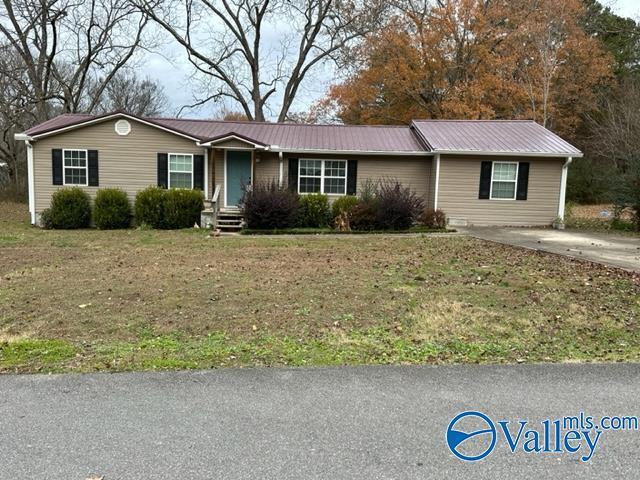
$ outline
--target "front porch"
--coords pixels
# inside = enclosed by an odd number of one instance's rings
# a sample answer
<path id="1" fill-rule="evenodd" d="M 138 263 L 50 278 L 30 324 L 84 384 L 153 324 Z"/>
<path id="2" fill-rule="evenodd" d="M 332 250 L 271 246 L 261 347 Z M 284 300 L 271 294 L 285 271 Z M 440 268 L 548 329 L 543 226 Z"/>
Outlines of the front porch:
<path id="1" fill-rule="evenodd" d="M 283 156 L 275 152 L 269 151 L 267 146 L 236 134 L 230 134 L 223 137 L 215 138 L 201 144 L 205 149 L 206 156 L 205 167 L 205 208 L 201 215 L 201 225 L 206 228 L 218 229 L 222 232 L 238 232 L 244 224 L 242 211 L 240 207 L 241 200 L 245 189 L 256 181 L 276 180 L 282 185 L 284 181 Z"/>
<path id="2" fill-rule="evenodd" d="M 235 233 L 241 230 L 244 225 L 244 218 L 242 209 L 238 206 L 230 207 L 225 207 L 221 206 L 220 197 L 221 186 L 217 185 L 215 189 L 212 198 L 205 200 L 205 208 L 201 214 L 201 227 L 208 228 L 222 232 L 231 233 Z"/>

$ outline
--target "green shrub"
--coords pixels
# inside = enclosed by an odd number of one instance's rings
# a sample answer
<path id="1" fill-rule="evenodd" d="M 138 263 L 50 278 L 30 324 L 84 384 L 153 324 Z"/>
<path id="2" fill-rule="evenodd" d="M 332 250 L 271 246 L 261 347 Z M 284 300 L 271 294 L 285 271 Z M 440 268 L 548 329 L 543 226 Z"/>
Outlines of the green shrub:
<path id="1" fill-rule="evenodd" d="M 423 210 L 418 219 L 419 223 L 429 228 L 437 229 L 441 229 L 446 227 L 446 216 L 442 210 L 435 210 L 431 208 L 427 208 Z"/>
<path id="2" fill-rule="evenodd" d="M 77 186 L 72 188 L 63 188 L 55 192 L 52 196 L 50 208 L 44 213 L 46 224 L 46 228 L 65 229 L 87 228 L 90 224 L 91 218 L 91 208 L 90 199 L 87 193 Z"/>
<path id="3" fill-rule="evenodd" d="M 98 189 L 94 203 L 93 216 L 96 227 L 100 229 L 120 229 L 129 227 L 131 219 L 131 207 L 126 193 L 120 189 L 113 188 L 109 189 Z"/>
<path id="4" fill-rule="evenodd" d="M 165 197 L 166 190 L 159 187 L 152 186 L 140 191 L 136 195 L 134 208 L 136 222 L 139 226 L 143 225 L 147 225 L 157 229 L 165 227 L 165 216 L 164 212 L 166 196 Z"/>
<path id="5" fill-rule="evenodd" d="M 165 222 L 165 228 L 171 229 L 190 228 L 199 223 L 201 213 L 204 208 L 204 195 L 202 191 L 198 190 L 176 189 L 170 189 L 165 192 L 164 210 Z"/>
<path id="6" fill-rule="evenodd" d="M 39 221 L 42 228 L 46 229 L 50 229 L 54 228 L 53 225 L 51 215 L 51 210 L 52 209 L 48 208 L 41 212 Z"/>
<path id="7" fill-rule="evenodd" d="M 379 229 L 400 230 L 405 230 L 410 228 L 422 210 L 423 206 L 423 199 L 413 192 L 409 187 L 405 187 L 397 181 L 385 181 L 380 184 L 377 194 L 377 223 Z"/>
<path id="8" fill-rule="evenodd" d="M 312 228 L 322 228 L 328 226 L 331 218 L 331 210 L 329 205 L 328 196 L 323 194 L 316 194 L 301 195 L 300 199 L 300 210 L 299 225 L 303 227 Z"/>
<path id="9" fill-rule="evenodd" d="M 352 209 L 360 202 L 357 197 L 353 195 L 346 195 L 338 198 L 333 202 L 332 209 L 332 215 L 334 219 L 335 219 L 342 214 L 345 213 L 349 214 Z"/>
<path id="10" fill-rule="evenodd" d="M 299 213 L 300 207 L 299 196 L 295 193 L 278 185 L 277 181 L 274 180 L 266 182 L 258 182 L 253 185 L 251 189 L 246 190 L 242 201 L 247 228 L 252 229 L 284 229 L 294 227 Z"/>

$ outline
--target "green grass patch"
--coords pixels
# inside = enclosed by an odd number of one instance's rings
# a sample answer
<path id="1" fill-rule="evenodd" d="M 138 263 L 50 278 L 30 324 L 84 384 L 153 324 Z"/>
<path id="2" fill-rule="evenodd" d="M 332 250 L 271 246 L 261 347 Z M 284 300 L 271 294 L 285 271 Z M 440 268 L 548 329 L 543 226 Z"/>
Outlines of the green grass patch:
<path id="1" fill-rule="evenodd" d="M 33 339 L 26 339 L 0 343 L 0 370 L 9 370 L 13 369 L 22 370 L 31 370 L 35 365 L 38 369 L 51 370 L 65 369 L 64 363 L 74 357 L 77 351 L 74 345 L 62 340 L 53 339 L 49 340 Z"/>
<path id="2" fill-rule="evenodd" d="M 326 366 L 384 364 L 419 364 L 544 362 L 568 360 L 589 361 L 594 359 L 640 361 L 640 346 L 636 340 L 618 331 L 600 332 L 594 335 L 574 335 L 569 338 L 559 338 L 552 342 L 522 342 L 512 338 L 499 339 L 490 335 L 473 340 L 452 338 L 429 341 L 422 341 L 380 328 L 346 332 L 340 331 L 330 332 L 318 338 L 280 337 L 268 334 L 258 334 L 250 338 L 233 337 L 221 332 L 215 332 L 204 337 L 177 339 L 175 335 L 160 336 L 138 342 L 103 343 L 77 347 L 55 340 L 32 340 L 9 343 L 0 350 L 0 371 L 32 371 L 35 364 L 40 372 L 74 371 L 79 372 L 108 371 L 203 369 L 230 367 L 291 366 Z M 75 355 L 83 361 L 68 362 Z M 604 339 L 609 347 L 603 350 Z"/>

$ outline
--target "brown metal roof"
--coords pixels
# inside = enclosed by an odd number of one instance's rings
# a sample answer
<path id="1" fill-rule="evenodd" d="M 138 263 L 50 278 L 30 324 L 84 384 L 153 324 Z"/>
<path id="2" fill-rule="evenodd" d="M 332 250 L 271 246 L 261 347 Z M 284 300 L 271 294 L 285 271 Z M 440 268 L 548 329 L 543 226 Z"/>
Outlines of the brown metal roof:
<path id="1" fill-rule="evenodd" d="M 180 129 L 204 140 L 234 133 L 283 150 L 322 150 L 376 152 L 423 152 L 424 148 L 408 126 L 357 126 L 296 124 L 280 123 L 192 120 L 157 118 L 152 120 L 166 127 Z"/>
<path id="2" fill-rule="evenodd" d="M 168 118 L 140 118 L 139 120 L 151 123 L 203 141 L 222 137 L 233 134 L 279 149 L 296 151 L 311 150 L 399 153 L 425 152 L 424 147 L 408 126 L 364 126 L 320 125 L 254 122 L 224 121 Z M 69 114 L 60 116 L 29 129 L 25 133 L 33 137 L 53 132 L 58 129 L 115 116 L 123 113 L 117 113 L 100 116 L 93 116 L 81 114 Z"/>
<path id="3" fill-rule="evenodd" d="M 33 136 L 62 128 L 96 118 L 96 116 L 87 114 L 62 114 L 32 127 L 24 132 L 27 135 Z"/>
<path id="4" fill-rule="evenodd" d="M 573 146 L 549 130 L 532 121 L 488 120 L 469 121 L 457 120 L 414 120 L 412 124 L 432 151 L 446 153 L 499 153 L 580 156 L 581 152 Z"/>
<path id="5" fill-rule="evenodd" d="M 532 121 L 473 121 L 451 120 L 415 120 L 411 126 L 370 126 L 319 125 L 164 118 L 139 118 L 127 116 L 203 142 L 232 135 L 249 139 L 253 142 L 266 145 L 275 150 L 294 151 L 325 151 L 415 154 L 435 152 L 448 153 L 517 154 L 571 156 L 581 156 L 580 151 L 550 131 Z M 121 111 L 99 116 L 80 114 L 69 114 L 61 115 L 29 129 L 24 133 L 35 138 L 41 135 L 52 134 L 58 130 L 95 122 L 125 114 Z"/>

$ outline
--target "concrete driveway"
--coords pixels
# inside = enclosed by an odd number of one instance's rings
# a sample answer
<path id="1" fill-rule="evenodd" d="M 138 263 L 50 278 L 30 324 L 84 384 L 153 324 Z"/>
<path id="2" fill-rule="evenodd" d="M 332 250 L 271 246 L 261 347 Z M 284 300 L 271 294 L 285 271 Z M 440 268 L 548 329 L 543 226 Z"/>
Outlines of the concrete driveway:
<path id="1" fill-rule="evenodd" d="M 477 238 L 522 247 L 550 252 L 587 260 L 636 272 L 640 272 L 640 237 L 613 235 L 615 234 L 585 232 L 581 231 L 525 228 L 488 227 L 471 227 L 463 230 L 468 234 Z"/>
<path id="2" fill-rule="evenodd" d="M 382 480 L 462 478 L 479 479 L 579 478 L 583 479 L 636 478 L 639 470 L 640 431 L 604 431 L 589 462 L 580 461 L 587 450 L 585 442 L 579 452 L 525 453 L 522 438 L 515 454 L 510 452 L 506 435 L 498 434 L 495 449 L 485 460 L 470 464 L 456 458 L 448 448 L 445 435 L 450 421 L 462 411 L 477 410 L 495 421 L 507 419 L 514 436 L 521 418 L 530 421 L 530 427 L 543 432 L 542 420 L 577 415 L 581 412 L 599 419 L 606 415 L 637 415 L 640 392 L 640 364 L 582 365 L 461 366 L 445 367 L 413 366 L 299 369 L 234 369 L 202 372 L 0 376 L 0 479 L 83 480 L 94 477 L 106 480 L 149 479 L 232 480 L 266 479 L 289 480 L 352 479 Z M 488 437 L 478 437 L 479 448 L 486 448 Z"/>

